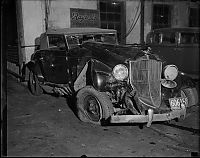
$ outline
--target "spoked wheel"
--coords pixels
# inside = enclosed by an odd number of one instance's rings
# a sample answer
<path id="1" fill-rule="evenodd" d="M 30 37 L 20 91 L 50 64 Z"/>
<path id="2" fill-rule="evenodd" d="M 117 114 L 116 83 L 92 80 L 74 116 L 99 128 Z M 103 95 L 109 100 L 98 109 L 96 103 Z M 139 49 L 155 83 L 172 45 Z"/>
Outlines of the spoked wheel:
<path id="1" fill-rule="evenodd" d="M 103 119 L 107 120 L 106 119 L 113 114 L 113 107 L 111 102 L 107 95 L 107 94 L 96 91 L 93 87 L 89 86 L 86 86 L 78 92 L 77 97 L 77 102 L 78 116 L 82 122 L 90 122 L 96 124 L 101 124 L 101 120 Z"/>
<path id="2" fill-rule="evenodd" d="M 42 94 L 43 92 L 43 91 L 40 85 L 39 86 L 39 82 L 37 77 L 31 70 L 29 74 L 29 78 L 28 85 L 30 90 L 32 94 L 38 96 Z"/>

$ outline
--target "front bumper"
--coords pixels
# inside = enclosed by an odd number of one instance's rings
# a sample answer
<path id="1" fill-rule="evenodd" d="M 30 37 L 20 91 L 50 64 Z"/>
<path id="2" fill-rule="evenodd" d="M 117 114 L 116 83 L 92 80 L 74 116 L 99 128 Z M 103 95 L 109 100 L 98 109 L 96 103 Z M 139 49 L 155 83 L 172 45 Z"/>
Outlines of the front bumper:
<path id="1" fill-rule="evenodd" d="M 147 123 L 147 127 L 150 127 L 152 122 L 161 121 L 168 121 L 176 118 L 180 118 L 184 119 L 186 115 L 186 108 L 183 108 L 179 110 L 174 110 L 168 113 L 158 114 L 154 114 L 152 109 L 148 110 L 148 115 L 115 115 L 111 116 L 111 118 L 110 122 L 113 123 Z"/>

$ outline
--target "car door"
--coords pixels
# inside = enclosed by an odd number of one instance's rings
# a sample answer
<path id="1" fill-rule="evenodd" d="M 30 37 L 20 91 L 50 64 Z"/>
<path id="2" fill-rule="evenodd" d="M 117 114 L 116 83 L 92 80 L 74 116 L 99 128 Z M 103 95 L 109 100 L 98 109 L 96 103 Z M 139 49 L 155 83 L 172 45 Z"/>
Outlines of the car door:
<path id="1" fill-rule="evenodd" d="M 68 83 L 70 79 L 69 76 L 69 66 L 68 62 L 66 44 L 64 38 L 64 36 L 58 35 L 54 36 L 53 34 L 52 36 L 48 36 L 49 43 L 48 48 L 49 46 L 49 49 L 41 51 L 41 57 L 44 76 L 46 81 L 54 83 L 60 83 L 65 84 L 63 83 Z"/>
<path id="2" fill-rule="evenodd" d="M 184 72 L 189 74 L 193 74 L 197 75 L 199 72 L 199 33 L 193 32 L 180 32 L 179 35 L 179 39 L 180 39 L 178 44 L 177 51 L 176 50 L 178 58 L 181 60 L 180 65 L 180 70 Z"/>

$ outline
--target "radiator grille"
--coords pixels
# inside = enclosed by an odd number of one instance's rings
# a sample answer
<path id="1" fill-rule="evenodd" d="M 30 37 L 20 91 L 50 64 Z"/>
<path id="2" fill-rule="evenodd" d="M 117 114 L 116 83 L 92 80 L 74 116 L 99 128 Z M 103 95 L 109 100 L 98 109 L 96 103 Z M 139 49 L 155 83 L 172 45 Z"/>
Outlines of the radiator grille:
<path id="1" fill-rule="evenodd" d="M 141 59 L 143 60 L 134 61 L 130 61 L 130 79 L 131 85 L 135 88 L 136 88 L 139 99 L 145 104 L 154 108 L 157 107 L 157 108 L 160 106 L 161 102 L 161 85 L 160 83 L 161 79 L 162 63 L 159 61 L 154 60 L 150 59 Z"/>

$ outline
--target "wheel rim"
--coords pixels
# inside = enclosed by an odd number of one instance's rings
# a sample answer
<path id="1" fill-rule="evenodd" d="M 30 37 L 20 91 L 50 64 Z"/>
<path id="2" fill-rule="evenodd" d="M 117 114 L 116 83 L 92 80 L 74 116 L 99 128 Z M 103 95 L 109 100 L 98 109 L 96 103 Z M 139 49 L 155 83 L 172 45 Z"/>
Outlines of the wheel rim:
<path id="1" fill-rule="evenodd" d="M 101 113 L 101 107 L 99 102 L 96 97 L 92 96 L 93 95 L 88 95 L 84 100 L 84 110 L 86 113 L 86 114 L 90 120 L 97 122 L 101 119 L 102 114 Z"/>

